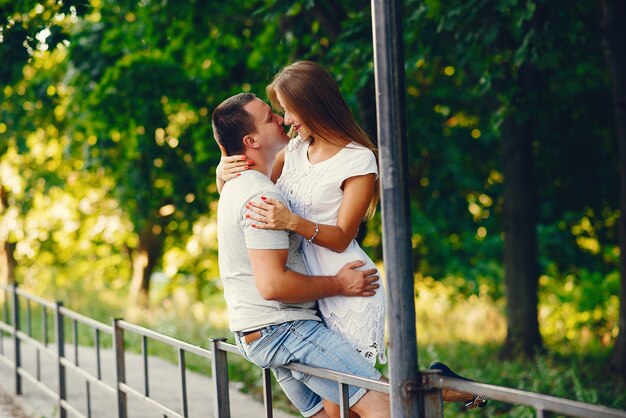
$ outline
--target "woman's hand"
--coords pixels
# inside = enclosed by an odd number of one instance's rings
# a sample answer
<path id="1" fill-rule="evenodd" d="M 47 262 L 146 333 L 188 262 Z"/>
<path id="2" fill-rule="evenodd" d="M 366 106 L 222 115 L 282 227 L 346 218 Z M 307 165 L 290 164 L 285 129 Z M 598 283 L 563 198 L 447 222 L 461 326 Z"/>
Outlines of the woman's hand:
<path id="1" fill-rule="evenodd" d="M 253 226 L 260 229 L 287 230 L 294 230 L 298 217 L 290 211 L 290 210 L 277 200 L 261 196 L 261 201 L 251 201 L 245 206 L 252 212 L 245 215 L 246 217 L 259 223 L 253 224 Z"/>
<path id="2" fill-rule="evenodd" d="M 248 170 L 250 166 L 255 163 L 251 160 L 250 160 L 244 155 L 225 156 L 223 155 L 216 169 L 216 179 L 226 182 L 240 176 L 241 172 Z"/>

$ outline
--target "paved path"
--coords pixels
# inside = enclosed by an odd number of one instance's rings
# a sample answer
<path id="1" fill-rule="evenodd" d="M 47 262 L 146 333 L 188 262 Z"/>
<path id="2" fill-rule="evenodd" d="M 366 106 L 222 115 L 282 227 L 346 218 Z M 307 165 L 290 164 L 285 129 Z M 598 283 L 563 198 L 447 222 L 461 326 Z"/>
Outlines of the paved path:
<path id="1" fill-rule="evenodd" d="M 18 404 L 12 396 L 5 392 L 0 387 L 0 418 L 28 418 L 28 416 Z M 0 372 L 0 376 L 2 376 L 2 372 Z"/>
<path id="2" fill-rule="evenodd" d="M 0 361 L 0 418 L 39 417 L 54 418 L 59 416 L 56 404 L 43 392 L 27 380 L 23 379 L 23 395 L 19 397 L 9 396 L 15 393 L 13 371 L 4 362 Z M 152 355 L 149 360 L 150 377 L 149 381 L 150 393 L 152 397 L 178 413 L 182 412 L 182 403 L 180 393 L 180 374 L 177 366 Z M 212 383 L 210 377 L 188 370 L 186 374 L 187 380 L 188 406 L 190 417 L 212 417 L 214 408 L 211 391 Z M 238 391 L 232 382 L 229 391 L 232 417 L 255 418 L 265 416 L 263 404 Z M 117 418 L 117 402 L 114 394 L 91 383 L 90 388 L 92 418 Z M 86 380 L 71 370 L 67 370 L 68 401 L 86 416 L 87 411 Z M 126 353 L 127 384 L 143 393 L 143 363 L 140 354 Z M 129 395 L 128 400 L 128 410 L 130 418 L 163 417 L 162 412 L 154 407 L 146 404 Z M 47 354 L 41 353 L 40 357 L 41 371 L 41 381 L 56 392 L 58 387 L 56 365 Z M 112 351 L 103 349 L 101 353 L 102 377 L 107 384 L 112 385 L 114 381 L 115 365 Z M 80 367 L 96 375 L 96 355 L 94 349 L 80 346 L 78 356 Z M 37 360 L 35 349 L 22 344 L 22 366 L 35 376 Z M 4 337 L 3 351 L 5 355 L 12 359 L 12 341 Z M 282 411 L 274 410 L 274 418 L 293 418 L 294 416 Z M 65 354 L 73 360 L 73 347 L 68 347 Z"/>

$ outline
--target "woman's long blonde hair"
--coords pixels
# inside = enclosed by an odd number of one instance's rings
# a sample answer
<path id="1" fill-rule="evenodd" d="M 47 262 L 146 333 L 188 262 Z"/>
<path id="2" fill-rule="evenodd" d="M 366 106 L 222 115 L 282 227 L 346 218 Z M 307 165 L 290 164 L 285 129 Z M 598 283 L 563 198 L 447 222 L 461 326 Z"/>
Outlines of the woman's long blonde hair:
<path id="1" fill-rule="evenodd" d="M 314 139 L 320 139 L 338 146 L 343 146 L 343 142 L 348 141 L 357 143 L 371 150 L 378 157 L 377 148 L 369 136 L 357 123 L 352 112 L 343 98 L 335 81 L 329 72 L 319 64 L 311 61 L 298 61 L 281 69 L 275 76 L 272 82 L 267 86 L 266 90 L 271 103 L 277 111 L 285 112 L 277 98 L 278 92 L 289 110 L 297 116 L 299 120 L 311 130 Z M 380 193 L 378 178 L 375 184 L 373 196 L 366 214 L 366 220 L 372 217 L 375 212 Z"/>

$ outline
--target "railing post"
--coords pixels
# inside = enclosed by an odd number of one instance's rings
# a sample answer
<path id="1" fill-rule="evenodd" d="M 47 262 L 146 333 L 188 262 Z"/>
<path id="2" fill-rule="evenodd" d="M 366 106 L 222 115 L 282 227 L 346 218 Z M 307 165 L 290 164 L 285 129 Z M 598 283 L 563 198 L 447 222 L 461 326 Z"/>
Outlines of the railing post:
<path id="1" fill-rule="evenodd" d="M 13 333 L 14 351 L 14 368 L 15 390 L 16 395 L 22 395 L 22 388 L 20 372 L 21 364 L 21 360 L 20 341 L 18 336 L 20 320 L 19 305 L 19 299 L 17 290 L 18 286 L 17 283 L 13 283 L 12 288 L 13 295 L 12 298 Z"/>
<path id="2" fill-rule="evenodd" d="M 182 405 L 183 417 L 187 418 L 189 415 L 188 406 L 187 383 L 186 372 L 186 368 L 185 351 L 181 348 L 179 348 L 178 351 L 179 369 L 181 381 L 181 397 Z"/>
<path id="3" fill-rule="evenodd" d="M 6 287 L 0 286 L 2 298 L 2 302 L 3 308 L 2 307 L 3 322 L 9 325 L 9 312 L 8 308 L 9 304 L 8 288 Z M 0 332 L 0 354 L 4 355 L 4 336 L 5 338 L 4 332 Z"/>
<path id="4" fill-rule="evenodd" d="M 263 393 L 265 412 L 266 415 L 265 418 L 273 418 L 272 390 L 271 385 L 271 374 L 270 369 L 265 368 L 262 369 L 263 381 Z"/>
<path id="5" fill-rule="evenodd" d="M 55 304 L 55 325 L 56 331 L 57 353 L 58 383 L 58 390 L 59 398 L 58 402 L 60 417 L 63 418 L 67 417 L 67 413 L 62 404 L 62 402 L 66 400 L 66 377 L 65 368 L 62 363 L 62 360 L 65 356 L 64 320 L 61 312 L 61 308 L 64 302 L 58 301 Z"/>
<path id="6" fill-rule="evenodd" d="M 230 418 L 229 391 L 229 383 L 227 357 L 227 353 L 225 351 L 218 349 L 218 343 L 226 341 L 225 338 L 210 339 L 211 347 L 211 362 L 213 373 L 213 389 L 215 405 L 214 409 L 216 418 Z"/>
<path id="7" fill-rule="evenodd" d="M 340 418 L 350 418 L 349 391 L 349 386 L 343 383 L 339 383 L 339 397 L 340 401 L 339 405 L 340 407 Z"/>
<path id="8" fill-rule="evenodd" d="M 443 418 L 443 404 L 442 389 L 435 387 L 431 384 L 431 379 L 442 373 L 438 370 L 435 370 L 422 373 L 422 386 L 425 390 L 424 395 L 424 418 Z"/>
<path id="9" fill-rule="evenodd" d="M 116 387 L 117 391 L 118 413 L 118 418 L 127 418 L 127 398 L 126 393 L 121 389 L 121 384 L 126 382 L 125 369 L 124 330 L 119 326 L 118 322 L 122 319 L 113 319 L 113 325 L 114 331 L 113 336 L 115 353 L 116 371 Z"/>

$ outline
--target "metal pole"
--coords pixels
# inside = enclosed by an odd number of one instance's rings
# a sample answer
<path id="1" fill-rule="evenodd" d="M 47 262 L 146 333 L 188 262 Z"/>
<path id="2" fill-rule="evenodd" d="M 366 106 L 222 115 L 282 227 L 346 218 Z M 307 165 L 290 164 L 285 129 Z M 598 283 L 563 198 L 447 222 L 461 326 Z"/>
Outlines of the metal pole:
<path id="1" fill-rule="evenodd" d="M 349 393 L 349 385 L 342 383 L 339 384 L 339 388 L 340 404 L 339 402 L 340 410 L 340 418 L 350 418 Z"/>
<path id="2" fill-rule="evenodd" d="M 423 394 L 415 390 L 420 386 L 421 379 L 419 371 L 415 324 L 414 291 L 414 280 L 411 253 L 411 229 L 406 226 L 411 225 L 408 195 L 408 167 L 404 97 L 404 61 L 401 16 L 401 2 L 397 0 L 372 0 L 372 14 L 377 115 L 377 129 L 379 149 L 381 197 L 381 209 L 383 228 L 383 255 L 387 285 L 387 317 L 389 324 L 389 371 L 391 398 L 391 417 L 423 417 Z"/>
<path id="3" fill-rule="evenodd" d="M 118 411 L 118 418 L 125 418 L 128 416 L 127 407 L 127 394 L 122 390 L 121 385 L 122 383 L 126 383 L 125 364 L 124 330 L 120 327 L 118 323 L 122 319 L 113 319 L 113 324 L 114 332 L 113 337 L 115 353 L 116 369 L 116 382 Z"/>
<path id="4" fill-rule="evenodd" d="M 61 307 L 63 306 L 63 302 L 57 301 L 55 305 L 55 324 L 56 332 L 57 354 L 58 382 L 59 400 L 59 413 L 61 418 L 67 417 L 67 412 L 62 404 L 66 399 L 66 376 L 65 367 L 62 363 L 62 360 L 65 356 L 64 319 L 61 313 Z"/>
<path id="5" fill-rule="evenodd" d="M 14 355 L 14 364 L 15 392 L 17 396 L 22 394 L 21 374 L 20 376 L 21 361 L 20 340 L 18 334 L 20 326 L 19 297 L 17 291 L 18 285 L 14 282 L 12 289 L 13 329 Z"/>
<path id="6" fill-rule="evenodd" d="M 273 407 L 272 398 L 271 377 L 271 373 L 270 369 L 262 369 L 263 377 L 263 393 L 265 413 L 265 418 L 273 418 Z"/>
<path id="7" fill-rule="evenodd" d="M 182 405 L 183 417 L 189 417 L 187 393 L 186 365 L 185 356 L 185 352 L 182 348 L 178 348 L 178 353 L 179 369 L 181 380 L 181 395 Z"/>

